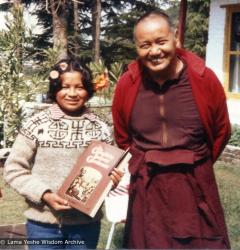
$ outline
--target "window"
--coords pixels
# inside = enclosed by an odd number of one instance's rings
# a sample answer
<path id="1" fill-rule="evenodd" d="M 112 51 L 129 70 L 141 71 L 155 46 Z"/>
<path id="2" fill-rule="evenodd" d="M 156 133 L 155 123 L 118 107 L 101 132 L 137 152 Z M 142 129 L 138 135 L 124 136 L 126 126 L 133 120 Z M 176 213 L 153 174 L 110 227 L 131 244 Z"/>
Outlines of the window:
<path id="1" fill-rule="evenodd" d="M 234 5 L 236 6 L 231 6 L 227 8 L 227 15 L 225 31 L 225 67 L 226 71 L 225 84 L 225 90 L 226 90 L 229 97 L 240 97 L 240 5 Z"/>

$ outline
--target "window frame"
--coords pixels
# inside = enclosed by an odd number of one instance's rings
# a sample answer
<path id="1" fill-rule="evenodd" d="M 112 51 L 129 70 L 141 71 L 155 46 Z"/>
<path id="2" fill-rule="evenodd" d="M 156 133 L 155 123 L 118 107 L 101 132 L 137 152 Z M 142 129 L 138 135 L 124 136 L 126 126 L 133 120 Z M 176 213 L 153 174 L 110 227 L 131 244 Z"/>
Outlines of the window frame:
<path id="1" fill-rule="evenodd" d="M 224 83 L 223 81 L 225 91 L 228 98 L 240 99 L 240 93 L 234 93 L 229 91 L 230 79 L 230 59 L 231 55 L 239 55 L 240 57 L 240 51 L 231 51 L 231 36 L 232 28 L 231 26 L 233 13 L 238 12 L 240 12 L 240 4 L 235 4 L 237 5 L 223 6 L 226 7 L 226 18 L 224 36 L 225 34 L 224 41 L 224 65 L 223 65 L 225 70 L 224 73 Z"/>

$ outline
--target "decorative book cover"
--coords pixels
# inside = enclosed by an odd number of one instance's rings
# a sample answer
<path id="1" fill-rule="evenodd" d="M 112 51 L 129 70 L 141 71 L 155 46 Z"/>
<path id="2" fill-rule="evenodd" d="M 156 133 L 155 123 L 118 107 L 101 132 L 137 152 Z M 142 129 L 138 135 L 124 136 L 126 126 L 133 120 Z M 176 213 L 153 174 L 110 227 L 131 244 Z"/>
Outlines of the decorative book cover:
<path id="1" fill-rule="evenodd" d="M 68 176 L 57 193 L 62 197 L 68 200 L 69 204 L 73 207 L 92 217 L 94 217 L 102 203 L 103 203 L 104 199 L 112 187 L 112 182 L 110 178 L 109 174 L 114 167 L 123 168 L 128 162 L 131 156 L 131 154 L 123 150 L 116 147 L 100 141 L 93 141 L 84 151 L 78 158 L 76 163 Z"/>

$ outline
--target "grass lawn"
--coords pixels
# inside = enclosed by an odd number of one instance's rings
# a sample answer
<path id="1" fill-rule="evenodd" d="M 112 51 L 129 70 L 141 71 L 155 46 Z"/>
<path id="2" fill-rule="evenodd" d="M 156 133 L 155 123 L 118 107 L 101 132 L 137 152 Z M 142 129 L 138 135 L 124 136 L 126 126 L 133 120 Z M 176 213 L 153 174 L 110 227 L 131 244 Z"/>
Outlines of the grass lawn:
<path id="1" fill-rule="evenodd" d="M 236 166 L 227 164 L 226 163 L 218 162 L 215 167 L 216 176 L 218 184 L 223 207 L 224 207 L 227 224 L 232 247 L 232 249 L 240 249 L 240 182 L 239 183 L 240 175 L 240 166 Z M 25 221 L 23 214 L 25 207 L 23 200 L 20 196 L 15 193 L 12 189 L 5 185 L 1 177 L 2 173 L 2 169 L 0 169 L 0 186 L 3 190 L 2 189 L 3 196 L 0 200 L 0 225 L 13 224 L 20 223 Z M 104 218 L 102 225 L 101 234 L 99 243 L 98 248 L 102 249 L 106 246 L 107 238 L 111 224 Z M 123 224 L 118 224 L 115 229 L 115 231 L 111 247 L 112 249 L 121 247 L 122 234 L 123 230 Z"/>
<path id="2" fill-rule="evenodd" d="M 218 163 L 215 167 L 215 171 L 218 184 L 222 203 L 224 209 L 226 222 L 227 223 L 230 240 L 232 249 L 240 249 L 240 180 L 240 166 L 227 165 L 223 163 Z"/>

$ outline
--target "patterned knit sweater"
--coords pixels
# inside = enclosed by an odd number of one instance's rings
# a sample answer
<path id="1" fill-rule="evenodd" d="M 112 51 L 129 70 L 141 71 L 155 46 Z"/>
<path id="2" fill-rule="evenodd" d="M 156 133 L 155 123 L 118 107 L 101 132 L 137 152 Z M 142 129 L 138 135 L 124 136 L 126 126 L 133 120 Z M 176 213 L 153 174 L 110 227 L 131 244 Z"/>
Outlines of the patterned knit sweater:
<path id="1" fill-rule="evenodd" d="M 67 211 L 55 211 L 43 202 L 41 198 L 44 192 L 48 190 L 55 192 L 57 191 L 71 170 L 78 156 L 91 141 L 93 139 L 101 140 L 110 143 L 112 142 L 112 135 L 110 127 L 87 109 L 78 117 L 73 117 L 65 115 L 56 104 L 30 118 L 21 128 L 4 167 L 4 179 L 19 193 L 24 197 L 29 207 L 25 212 L 25 216 L 29 219 L 45 223 L 62 224 L 84 224 L 93 222 L 102 218 L 101 208 L 93 219 L 74 209 Z"/>

